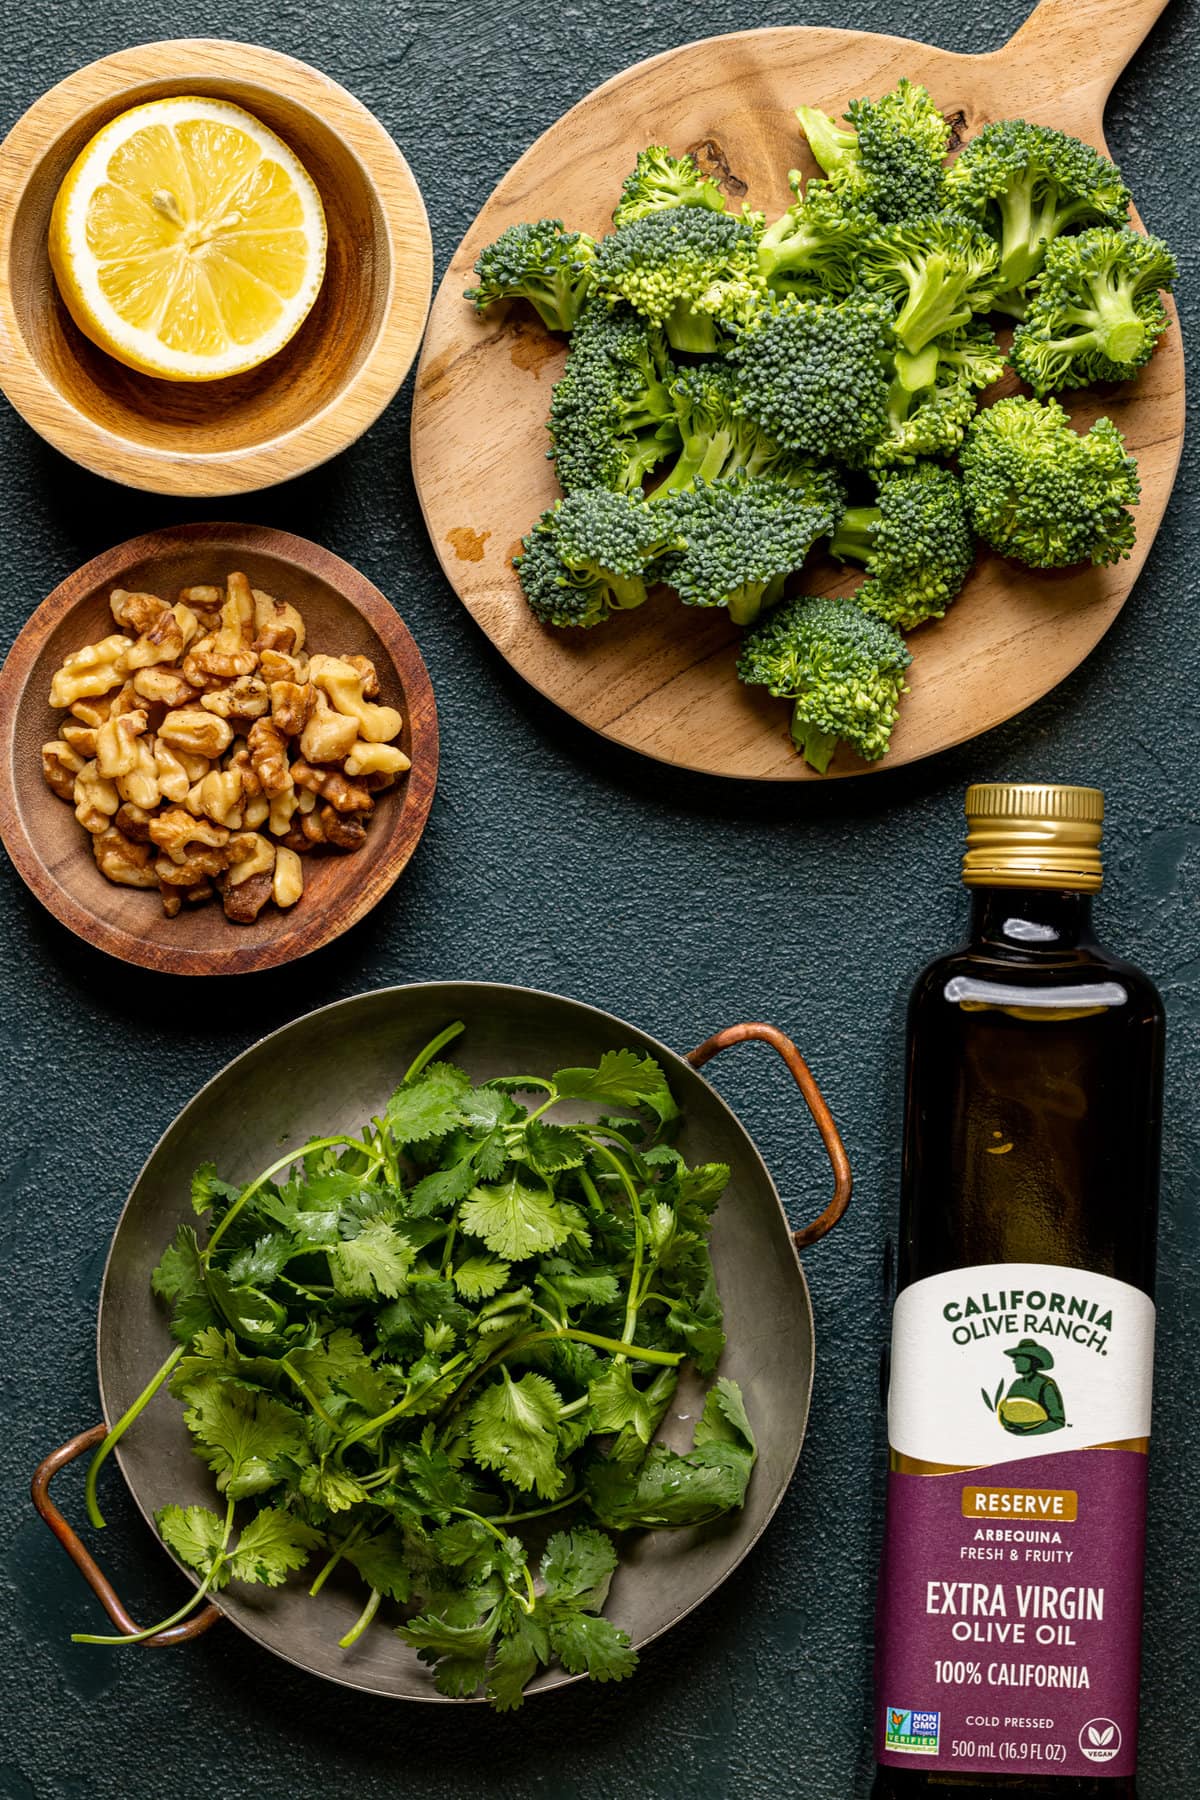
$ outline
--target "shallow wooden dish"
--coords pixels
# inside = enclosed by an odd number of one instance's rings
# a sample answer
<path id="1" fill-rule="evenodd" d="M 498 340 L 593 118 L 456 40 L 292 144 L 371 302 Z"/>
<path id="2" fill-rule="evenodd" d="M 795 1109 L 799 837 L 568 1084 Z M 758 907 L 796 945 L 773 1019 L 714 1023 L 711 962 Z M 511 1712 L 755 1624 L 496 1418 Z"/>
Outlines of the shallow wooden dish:
<path id="1" fill-rule="evenodd" d="M 66 456 L 115 481 L 149 491 L 194 497 L 261 489 L 309 470 L 355 442 L 393 398 L 408 372 L 424 327 L 432 284 L 432 248 L 424 204 L 408 164 L 386 131 L 362 104 L 328 77 L 284 54 L 240 43 L 199 38 L 142 45 L 93 62 L 51 89 L 20 118 L 0 147 L 0 387 L 29 424 Z M 60 298 L 49 265 L 46 236 L 55 193 L 76 155 L 102 125 L 134 105 L 171 95 L 192 93 L 223 98 L 256 114 L 295 150 L 320 189 L 329 231 L 327 271 L 318 300 L 298 334 L 275 356 L 256 370 L 215 383 L 173 383 L 137 374 L 103 353 L 77 330 Z"/>
<path id="2" fill-rule="evenodd" d="M 274 967 L 319 949 L 364 916 L 389 890 L 409 860 L 425 827 L 436 783 L 439 738 L 430 680 L 414 640 L 386 598 L 348 563 L 308 540 L 274 529 L 236 524 L 192 524 L 145 535 L 110 550 L 77 570 L 42 603 L 19 634 L 0 673 L 0 835 L 19 874 L 45 907 L 76 935 L 128 963 L 179 975 L 237 974 Z M 379 796 L 364 847 L 352 854 L 304 857 L 305 893 L 286 913 L 269 905 L 253 926 L 232 925 L 215 902 L 166 919 L 157 892 L 118 887 L 101 876 L 73 809 L 48 790 L 41 771 L 40 744 L 57 735 L 58 713 L 48 706 L 49 681 L 67 653 L 113 630 L 108 600 L 114 584 L 174 598 L 179 586 L 220 580 L 233 569 L 243 569 L 252 583 L 300 607 L 313 648 L 367 654 L 377 665 L 383 702 L 399 707 L 405 721 L 400 743 L 413 762 L 409 774 Z"/>
<path id="3" fill-rule="evenodd" d="M 566 341 L 544 332 L 530 308 L 497 309 L 480 321 L 462 297 L 480 249 L 516 221 L 550 215 L 599 236 L 639 149 L 653 141 L 692 151 L 731 197 L 777 216 L 789 204 L 788 167 L 816 172 L 793 115 L 798 103 L 812 103 L 839 115 L 854 96 L 881 94 L 904 74 L 927 85 L 962 142 L 994 118 L 1019 116 L 1061 127 L 1103 148 L 1103 110 L 1108 91 L 1167 0 L 1045 0 L 1009 44 L 989 55 L 966 56 L 871 33 L 796 27 L 751 31 L 687 45 L 634 67 L 590 94 L 537 141 L 502 181 L 457 250 L 435 300 L 418 373 L 411 434 L 414 470 L 428 528 L 448 579 L 494 645 L 532 686 L 584 723 L 620 744 L 673 765 L 746 779 L 820 780 L 790 747 L 787 704 L 737 682 L 734 669 L 739 635 L 722 613 L 684 609 L 665 593 L 596 631 L 574 632 L 539 627 L 525 604 L 510 560 L 523 534 L 558 494 L 544 424 Z M 896 767 L 971 738 L 1019 712 L 1063 680 L 1099 641 L 1127 598 L 1165 512 L 1180 457 L 1185 417 L 1183 350 L 1173 307 L 1172 328 L 1138 381 L 1105 393 L 1065 395 L 1067 409 L 1084 425 L 1107 412 L 1139 459 L 1143 489 L 1134 555 L 1116 567 L 1042 575 L 986 554 L 948 618 L 913 635 L 909 692 L 888 755 L 871 768 Z M 799 583 L 813 592 L 850 592 L 856 577 L 818 559 Z M 866 766 L 843 747 L 834 757 L 830 775 L 861 774 Z"/>

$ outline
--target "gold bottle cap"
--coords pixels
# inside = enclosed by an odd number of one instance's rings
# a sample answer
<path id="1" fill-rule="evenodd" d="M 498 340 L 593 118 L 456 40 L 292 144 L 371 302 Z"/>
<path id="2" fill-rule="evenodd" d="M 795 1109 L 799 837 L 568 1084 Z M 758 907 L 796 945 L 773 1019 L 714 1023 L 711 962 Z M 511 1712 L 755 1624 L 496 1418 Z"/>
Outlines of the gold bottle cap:
<path id="1" fill-rule="evenodd" d="M 968 885 L 1067 890 L 1094 892 L 1101 888 L 1103 877 L 1100 849 L 1104 806 L 1102 791 L 1090 787 L 1033 783 L 986 783 L 972 785 L 966 793 L 967 845 L 963 862 L 963 882 Z"/>

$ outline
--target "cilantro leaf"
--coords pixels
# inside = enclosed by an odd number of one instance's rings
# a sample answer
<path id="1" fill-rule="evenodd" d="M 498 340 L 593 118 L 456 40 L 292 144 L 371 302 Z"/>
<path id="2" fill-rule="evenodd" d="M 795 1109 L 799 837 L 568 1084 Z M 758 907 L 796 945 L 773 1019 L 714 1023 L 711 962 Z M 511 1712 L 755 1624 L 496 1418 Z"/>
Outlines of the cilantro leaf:
<path id="1" fill-rule="evenodd" d="M 529 1123 L 522 1134 L 520 1158 L 541 1174 L 550 1175 L 582 1166 L 587 1152 L 587 1147 L 578 1132 L 563 1126 L 536 1120 Z"/>
<path id="2" fill-rule="evenodd" d="M 327 1463 L 304 1468 L 299 1479 L 300 1492 L 322 1510 L 334 1514 L 345 1511 L 367 1500 L 367 1491 L 347 1472 Z"/>
<path id="3" fill-rule="evenodd" d="M 225 1536 L 225 1523 L 217 1514 L 201 1506 L 182 1507 L 169 1505 L 156 1512 L 155 1521 L 163 1540 L 179 1559 L 203 1577 L 208 1575 L 222 1547 Z M 229 1578 L 229 1568 L 222 1567 L 209 1585 L 214 1591 L 224 1586 Z"/>
<path id="4" fill-rule="evenodd" d="M 396 1296 L 404 1285 L 413 1259 L 412 1246 L 393 1226 L 380 1219 L 367 1224 L 356 1236 L 341 1240 L 328 1251 L 330 1270 L 335 1287 L 341 1294 L 367 1298 Z"/>
<path id="5" fill-rule="evenodd" d="M 198 1215 L 205 1215 L 220 1201 L 232 1202 L 238 1198 L 242 1190 L 238 1187 L 223 1181 L 218 1177 L 215 1163 L 209 1162 L 200 1166 L 192 1176 L 190 1187 L 191 1205 Z"/>
<path id="6" fill-rule="evenodd" d="M 579 1526 L 570 1531 L 554 1533 L 549 1540 L 541 1561 L 541 1571 L 548 1600 L 553 1603 L 566 1602 L 589 1611 L 599 1611 L 606 1600 L 610 1583 L 617 1566 L 617 1555 L 610 1539 L 590 1527 Z"/>
<path id="7" fill-rule="evenodd" d="M 401 1604 L 407 1603 L 411 1596 L 413 1576 L 406 1544 L 398 1532 L 387 1530 L 347 1547 L 343 1553 L 345 1558 L 361 1575 L 369 1587 Z"/>
<path id="8" fill-rule="evenodd" d="M 598 1518 L 612 1529 L 700 1524 L 742 1505 L 756 1458 L 756 1448 L 738 1385 L 724 1379 L 711 1390 L 695 1435 L 695 1447 L 683 1456 L 655 1443 L 639 1467 L 630 1468 L 610 1459 L 593 1464 L 587 1475 L 587 1497 Z"/>
<path id="9" fill-rule="evenodd" d="M 586 1674 L 600 1682 L 624 1679 L 633 1674 L 638 1664 L 637 1654 L 632 1648 L 628 1634 L 614 1626 L 606 1617 L 573 1611 L 554 1621 L 550 1627 L 550 1643 L 564 1668 L 573 1674 Z"/>
<path id="10" fill-rule="evenodd" d="M 324 1542 L 323 1535 L 293 1515 L 272 1506 L 258 1511 L 241 1532 L 230 1566 L 233 1577 L 241 1581 L 262 1583 L 274 1587 L 281 1585 L 290 1572 L 303 1566 L 312 1552 Z"/>
<path id="11" fill-rule="evenodd" d="M 487 1691 L 495 1711 L 502 1712 L 514 1710 L 522 1704 L 526 1685 L 541 1663 L 548 1662 L 551 1654 L 548 1631 L 536 1613 L 531 1616 L 517 1615 L 497 1646 L 488 1676 Z"/>
<path id="12" fill-rule="evenodd" d="M 707 1394 L 703 1413 L 695 1428 L 694 1441 L 697 1447 L 720 1442 L 738 1445 L 754 1456 L 757 1452 L 756 1440 L 746 1412 L 743 1396 L 737 1383 L 726 1377 L 719 1377 Z"/>
<path id="13" fill-rule="evenodd" d="M 609 1104 L 638 1106 L 643 1104 L 655 1113 L 662 1125 L 677 1117 L 678 1111 L 661 1068 L 651 1057 L 640 1057 L 629 1049 L 605 1052 L 596 1068 L 570 1068 L 557 1071 L 552 1078 L 560 1097 Z"/>
<path id="14" fill-rule="evenodd" d="M 558 1247 L 571 1233 L 571 1227 L 549 1189 L 530 1187 L 514 1175 L 507 1181 L 475 1188 L 460 1214 L 463 1229 L 483 1240 L 487 1247 L 504 1260 L 515 1261 Z"/>
<path id="15" fill-rule="evenodd" d="M 454 1269 L 453 1280 L 456 1288 L 465 1298 L 476 1301 L 487 1298 L 501 1291 L 508 1279 L 511 1266 L 506 1262 L 491 1256 L 478 1255 L 467 1258 Z"/>
<path id="16" fill-rule="evenodd" d="M 583 1305 L 604 1307 L 616 1303 L 620 1293 L 620 1284 L 614 1270 L 602 1267 L 581 1268 L 563 1258 L 556 1257 L 543 1260 L 537 1283 L 560 1298 L 568 1308 Z"/>
<path id="17" fill-rule="evenodd" d="M 196 1231 L 188 1225 L 180 1225 L 172 1243 L 164 1253 L 150 1279 L 153 1292 L 170 1303 L 173 1309 L 171 1331 L 178 1342 L 188 1344 L 199 1331 L 217 1323 L 217 1316 L 208 1292 Z"/>
<path id="18" fill-rule="evenodd" d="M 449 1323 L 460 1336 L 470 1328 L 471 1315 L 457 1299 L 453 1282 L 429 1277 L 421 1270 L 414 1270 L 408 1286 L 403 1293 L 376 1314 L 375 1325 L 380 1345 L 390 1354 L 401 1346 L 422 1343 L 426 1324 L 442 1322 Z"/>
<path id="19" fill-rule="evenodd" d="M 185 1414 L 185 1422 L 197 1441 L 194 1448 L 216 1474 L 218 1490 L 234 1499 L 243 1499 L 274 1486 L 282 1478 L 277 1467 L 281 1457 L 303 1455 L 305 1447 L 304 1421 L 289 1407 L 268 1394 L 243 1390 L 229 1383 L 209 1379 L 190 1385 L 185 1394 L 191 1404 Z"/>
<path id="20" fill-rule="evenodd" d="M 541 1498 L 553 1499 L 560 1493 L 567 1479 L 557 1460 L 560 1399 L 550 1380 L 531 1371 L 515 1382 L 504 1367 L 500 1379 L 483 1390 L 470 1410 L 470 1437 L 472 1452 L 480 1466 L 497 1472 L 523 1491 L 535 1490 Z"/>
<path id="21" fill-rule="evenodd" d="M 603 1374 L 589 1384 L 588 1392 L 593 1414 L 594 1429 L 599 1432 L 619 1432 L 628 1426 L 644 1446 L 650 1443 L 674 1392 L 677 1380 L 675 1370 L 665 1370 L 666 1382 L 659 1375 L 649 1389 L 643 1391 L 636 1386 L 629 1363 L 610 1360 Z"/>
<path id="22" fill-rule="evenodd" d="M 472 1093 L 469 1077 L 449 1063 L 435 1062 L 429 1065 L 414 1082 L 397 1090 L 388 1101 L 384 1114 L 385 1126 L 400 1146 L 419 1143 L 445 1134 L 459 1124 L 463 1117 L 463 1104 Z"/>
<path id="23" fill-rule="evenodd" d="M 470 1192 L 477 1179 L 473 1158 L 469 1156 L 445 1169 L 437 1170 L 422 1178 L 413 1189 L 408 1206 L 408 1217 L 421 1218 L 449 1210 Z"/>

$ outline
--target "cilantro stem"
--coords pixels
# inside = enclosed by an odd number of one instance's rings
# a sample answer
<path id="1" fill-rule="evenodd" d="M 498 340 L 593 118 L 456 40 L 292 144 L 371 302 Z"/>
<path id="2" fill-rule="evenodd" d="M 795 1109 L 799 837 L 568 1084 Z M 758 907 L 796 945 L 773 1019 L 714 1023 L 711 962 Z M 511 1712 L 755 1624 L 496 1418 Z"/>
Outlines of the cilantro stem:
<path id="1" fill-rule="evenodd" d="M 366 1604 L 354 1625 L 339 1641 L 339 1648 L 350 1649 L 373 1620 L 378 1610 L 381 1599 L 380 1590 L 372 1589 Z"/>
<path id="2" fill-rule="evenodd" d="M 607 1161 L 618 1175 L 629 1199 L 635 1234 L 630 1284 L 622 1335 L 626 1339 L 632 1338 L 636 1324 L 640 1302 L 639 1289 L 644 1250 L 645 1226 L 639 1198 L 635 1185 L 621 1160 L 609 1147 L 589 1133 L 585 1133 L 597 1153 Z"/>
<path id="3" fill-rule="evenodd" d="M 306 1383 L 288 1362 L 286 1354 L 279 1365 L 292 1381 L 303 1398 L 322 1422 L 336 1432 L 340 1431 L 340 1425 L 325 1409 Z"/>
<path id="4" fill-rule="evenodd" d="M 406 1086 L 418 1076 L 430 1061 L 449 1043 L 459 1036 L 465 1029 L 465 1022 L 457 1021 L 448 1026 L 425 1046 L 411 1064 L 404 1076 L 401 1085 Z"/>
<path id="5" fill-rule="evenodd" d="M 590 1404 L 590 1396 L 585 1394 L 574 1401 L 561 1407 L 559 1411 L 560 1421 L 575 1416 Z"/>
<path id="6" fill-rule="evenodd" d="M 132 1404 L 109 1431 L 92 1458 L 88 1470 L 85 1488 L 86 1507 L 89 1519 L 95 1528 L 104 1529 L 106 1522 L 100 1510 L 97 1495 L 97 1481 L 100 1469 L 118 1441 L 170 1376 L 186 1352 L 187 1345 L 178 1345 Z"/>
<path id="7" fill-rule="evenodd" d="M 346 1553 L 361 1536 L 366 1528 L 366 1520 L 360 1520 L 347 1534 L 321 1569 L 309 1589 L 309 1597 L 315 1597 L 319 1592 L 334 1569 Z"/>
<path id="8" fill-rule="evenodd" d="M 568 1495 L 543 1507 L 492 1516 L 491 1522 L 495 1524 L 518 1523 L 554 1514 L 577 1503 L 580 1497 L 578 1490 L 573 1488 Z"/>
<path id="9" fill-rule="evenodd" d="M 560 1097 L 557 1089 L 552 1083 L 548 1083 L 549 1096 L 537 1109 L 530 1113 L 524 1123 L 528 1125 L 539 1119 L 541 1115 L 557 1104 Z"/>
<path id="10" fill-rule="evenodd" d="M 601 1196 L 592 1178 L 584 1168 L 580 1168 L 576 1172 L 588 1202 L 593 1211 L 604 1212 L 604 1204 Z"/>
<path id="11" fill-rule="evenodd" d="M 206 1596 L 212 1584 L 228 1560 L 226 1552 L 232 1531 L 235 1503 L 230 1499 L 227 1509 L 222 1543 L 201 1583 L 187 1601 L 173 1614 L 153 1625 L 131 1634 L 105 1635 L 82 1633 L 72 1633 L 70 1642 L 104 1646 L 120 1646 L 141 1643 L 176 1624 L 195 1610 Z"/>
<path id="12" fill-rule="evenodd" d="M 624 1339 L 618 1340 L 596 1334 L 574 1327 L 561 1330 L 538 1332 L 509 1347 L 510 1351 L 527 1344 L 557 1337 L 563 1337 L 607 1351 L 611 1354 L 675 1368 L 683 1359 L 683 1353 L 667 1352 L 649 1348 Z"/>

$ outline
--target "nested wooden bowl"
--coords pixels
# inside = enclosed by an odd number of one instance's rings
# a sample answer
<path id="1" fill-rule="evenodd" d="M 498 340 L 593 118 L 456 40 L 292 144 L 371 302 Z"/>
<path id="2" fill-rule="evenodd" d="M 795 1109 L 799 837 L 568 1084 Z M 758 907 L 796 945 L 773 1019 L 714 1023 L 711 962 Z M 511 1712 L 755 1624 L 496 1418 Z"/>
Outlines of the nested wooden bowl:
<path id="1" fill-rule="evenodd" d="M 432 246 L 423 200 L 404 157 L 383 127 L 359 101 L 323 74 L 279 52 L 227 41 L 196 39 L 145 44 L 102 59 L 71 75 L 33 104 L 0 145 L 0 385 L 27 422 L 61 452 L 95 472 L 134 488 L 189 497 L 222 495 L 264 488 L 315 467 L 357 440 L 393 398 L 408 372 L 423 331 L 432 285 Z M 304 325 L 278 354 L 254 370 L 213 383 L 173 383 L 129 370 L 85 338 L 70 318 L 52 277 L 47 250 L 49 219 L 59 185 L 81 149 L 105 123 L 136 104 L 184 93 L 230 100 L 259 117 L 293 148 L 320 190 L 328 225 L 328 259 L 322 290 Z"/>
<path id="2" fill-rule="evenodd" d="M 434 693 L 416 643 L 384 595 L 344 560 L 306 539 L 274 529 L 236 524 L 192 524 L 148 534 L 109 550 L 77 570 L 42 603 L 19 634 L 0 673 L 0 833 L 14 866 L 36 897 L 76 935 L 128 963 L 180 975 L 237 974 L 273 967 L 317 950 L 362 918 L 388 891 L 409 861 L 425 826 L 436 786 L 438 739 Z M 305 892 L 287 912 L 268 905 L 253 925 L 232 924 L 216 902 L 166 918 L 157 891 L 119 887 L 102 876 L 72 807 L 52 794 L 42 775 L 40 747 L 57 734 L 61 713 L 49 707 L 49 683 L 67 654 L 114 631 L 108 596 L 115 585 L 173 599 L 181 585 L 222 582 L 231 570 L 243 570 L 253 585 L 295 604 L 304 616 L 310 648 L 328 653 L 367 654 L 377 666 L 383 703 L 399 708 L 404 721 L 400 744 L 413 763 L 410 772 L 378 795 L 364 847 L 348 855 L 325 853 L 304 857 Z"/>

